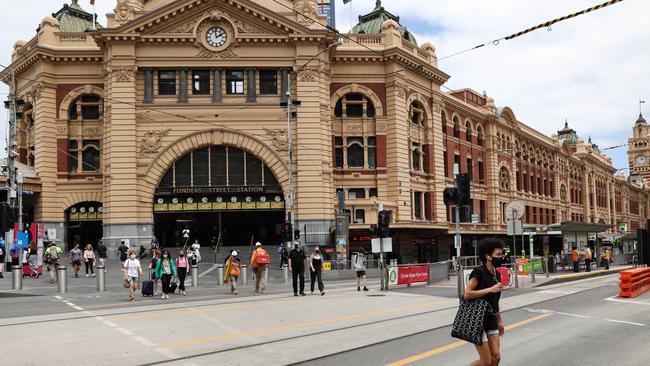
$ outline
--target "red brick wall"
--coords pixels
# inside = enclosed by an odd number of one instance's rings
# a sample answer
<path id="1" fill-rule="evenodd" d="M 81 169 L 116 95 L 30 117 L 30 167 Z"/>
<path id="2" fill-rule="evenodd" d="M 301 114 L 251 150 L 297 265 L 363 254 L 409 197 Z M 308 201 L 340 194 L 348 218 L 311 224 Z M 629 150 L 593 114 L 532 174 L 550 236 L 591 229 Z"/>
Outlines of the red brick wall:
<path id="1" fill-rule="evenodd" d="M 57 139 L 57 171 L 59 172 L 68 173 L 68 157 L 67 152 L 69 147 L 67 139 Z"/>

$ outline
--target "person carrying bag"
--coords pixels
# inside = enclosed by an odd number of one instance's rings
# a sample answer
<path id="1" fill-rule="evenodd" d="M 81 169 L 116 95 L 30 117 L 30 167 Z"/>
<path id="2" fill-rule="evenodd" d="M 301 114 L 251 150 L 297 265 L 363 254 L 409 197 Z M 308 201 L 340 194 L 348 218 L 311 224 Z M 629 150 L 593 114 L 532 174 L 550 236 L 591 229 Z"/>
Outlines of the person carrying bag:
<path id="1" fill-rule="evenodd" d="M 482 240 L 479 244 L 479 256 L 482 261 L 483 265 L 474 269 L 471 273 L 463 296 L 460 300 L 459 308 L 452 327 L 451 336 L 474 344 L 480 359 L 472 364 L 491 365 L 498 365 L 500 361 L 500 337 L 504 335 L 505 331 L 499 310 L 499 300 L 503 286 L 500 280 L 500 273 L 495 269 L 503 265 L 503 253 L 504 243 L 500 239 L 492 238 Z"/>

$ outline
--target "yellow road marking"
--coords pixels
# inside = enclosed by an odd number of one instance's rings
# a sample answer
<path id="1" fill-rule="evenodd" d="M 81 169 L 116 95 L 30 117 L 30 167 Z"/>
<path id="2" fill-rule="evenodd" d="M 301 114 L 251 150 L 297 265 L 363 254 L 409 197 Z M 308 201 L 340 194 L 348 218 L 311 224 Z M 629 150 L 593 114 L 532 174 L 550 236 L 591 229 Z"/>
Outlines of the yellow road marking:
<path id="1" fill-rule="evenodd" d="M 395 362 L 385 365 L 388 366 L 400 366 L 407 365 L 411 363 L 443 353 L 460 347 L 469 343 L 465 341 L 460 340 L 434 349 L 417 355 L 411 356 Z M 505 327 L 506 330 L 509 330 L 517 328 L 553 315 L 552 313 L 546 313 L 522 321 L 510 324 Z"/>
<path id="2" fill-rule="evenodd" d="M 127 314 L 115 316 L 111 319 L 115 321 L 135 320 L 168 319 L 175 315 L 184 315 L 191 310 L 196 313 L 207 313 L 218 312 L 235 309 L 248 309 L 264 307 L 270 305 L 298 301 L 292 297 L 265 301 L 251 302 L 242 302 L 226 303 L 210 305 L 204 305 L 200 307 L 194 307 L 190 306 L 182 308 L 172 309 L 163 309 L 142 313 Z M 335 298 L 347 297 L 347 295 L 331 295 L 326 298 L 312 296 L 305 298 L 300 298 L 300 301 L 310 301 L 325 300 Z"/>
<path id="3" fill-rule="evenodd" d="M 452 299 L 452 300 L 429 302 L 422 304 L 407 306 L 402 306 L 370 312 L 360 313 L 332 318 L 297 323 L 293 323 L 263 328 L 255 329 L 247 331 L 242 331 L 224 335 L 200 338 L 182 342 L 167 344 L 162 347 L 171 349 L 211 343 L 241 337 L 253 336 L 257 335 L 302 328 L 348 320 L 353 320 L 396 312 L 421 308 L 428 307 L 432 305 L 457 301 Z"/>

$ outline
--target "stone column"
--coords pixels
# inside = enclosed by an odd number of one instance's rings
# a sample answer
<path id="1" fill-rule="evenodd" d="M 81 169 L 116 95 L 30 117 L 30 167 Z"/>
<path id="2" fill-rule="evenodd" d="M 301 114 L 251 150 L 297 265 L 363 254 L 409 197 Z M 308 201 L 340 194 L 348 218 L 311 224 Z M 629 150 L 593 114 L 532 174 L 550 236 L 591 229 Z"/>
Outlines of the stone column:
<path id="1" fill-rule="evenodd" d="M 246 68 L 247 76 L 247 93 L 246 102 L 249 103 L 255 103 L 256 101 L 256 69 L 254 68 Z"/>
<path id="2" fill-rule="evenodd" d="M 187 77 L 188 69 L 186 68 L 180 68 L 179 71 L 179 84 L 178 103 L 187 103 L 188 101 L 188 81 Z"/>
<path id="3" fill-rule="evenodd" d="M 153 77 L 153 69 L 149 67 L 144 69 L 145 75 L 145 88 L 144 103 L 149 103 L 147 104 L 153 103 L 154 99 L 154 95 L 153 90 L 154 86 Z"/>
<path id="4" fill-rule="evenodd" d="M 46 229 L 52 228 L 56 229 L 56 239 L 66 244 L 65 212 L 59 205 L 59 197 L 57 191 L 57 157 L 59 153 L 57 147 L 56 126 L 54 122 L 57 117 L 56 94 L 56 83 L 43 80 L 34 95 L 34 121 L 35 163 L 34 169 L 41 179 L 42 190 L 39 201 L 35 206 L 34 216 L 35 222 L 44 223 Z M 66 148 L 61 154 L 68 153 Z M 63 90 L 67 94 L 68 90 Z M 67 155 L 65 157 L 67 163 Z M 69 249 L 65 247 L 61 249 Z"/>
<path id="5" fill-rule="evenodd" d="M 222 69 L 218 67 L 214 69 L 213 70 L 213 97 L 212 99 L 213 103 L 222 103 L 223 99 L 222 86 Z"/>
<path id="6" fill-rule="evenodd" d="M 136 118 L 137 93 L 134 61 L 135 57 L 135 44 L 120 44 L 120 50 L 124 57 L 109 62 L 105 86 L 107 97 L 122 102 L 112 104 L 105 121 L 103 171 L 104 175 L 103 216 L 103 241 L 108 249 L 109 256 L 115 259 L 117 247 L 122 239 L 128 240 L 130 248 L 136 249 L 142 244 L 146 245 L 150 242 L 153 224 L 151 216 L 141 220 L 138 212 L 142 210 L 141 205 L 151 205 L 151 202 L 142 203 L 139 196 L 137 168 L 138 147 L 137 126 L 134 122 Z"/>

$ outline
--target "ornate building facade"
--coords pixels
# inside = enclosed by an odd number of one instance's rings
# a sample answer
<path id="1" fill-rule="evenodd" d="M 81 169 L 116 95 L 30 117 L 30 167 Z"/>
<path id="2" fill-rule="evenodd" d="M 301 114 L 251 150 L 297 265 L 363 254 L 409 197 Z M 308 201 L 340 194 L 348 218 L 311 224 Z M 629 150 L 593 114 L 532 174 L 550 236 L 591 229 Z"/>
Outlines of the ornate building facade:
<path id="1" fill-rule="evenodd" d="M 43 21 L 33 39 L 16 42 L 10 68 L 17 72 L 18 95 L 26 102 L 20 123 L 19 150 L 21 162 L 33 166 L 43 187 L 35 208 L 35 220 L 58 229 L 64 242 L 105 240 L 111 248 L 125 238 L 133 245 L 150 241 L 154 235 L 166 246 L 177 245 L 181 228 L 188 227 L 203 244 L 218 236 L 227 245 L 248 245 L 251 240 L 278 244 L 280 225 L 287 217 L 290 170 L 295 191 L 295 218 L 306 244 L 331 246 L 338 190 L 345 192 L 352 246 L 369 246 L 368 225 L 376 223 L 379 206 L 392 212 L 391 230 L 397 254 L 405 260 L 447 260 L 452 251 L 453 209 L 444 206 L 442 191 L 453 184 L 453 166 L 471 174 L 474 224 L 462 224 L 466 238 L 505 234 L 505 204 L 516 199 L 526 204 L 525 222 L 541 225 L 572 221 L 615 225 L 626 223 L 628 231 L 643 225 L 649 211 L 647 192 L 616 175 L 610 159 L 567 126 L 549 138 L 519 121 L 510 107 L 497 108 L 492 98 L 467 89 L 444 93 L 442 87 L 450 76 L 438 68 L 435 47 L 429 43 L 418 44 L 413 34 L 380 4 L 361 18 L 350 34 L 342 37 L 323 26 L 333 21 L 316 0 L 118 0 L 106 27 L 93 27 L 91 16 L 74 1 Z M 288 143 L 286 101 L 287 90 L 300 103 L 293 120 L 291 152 Z"/>

